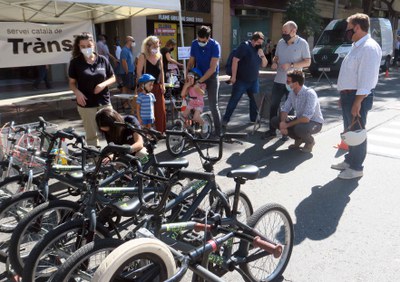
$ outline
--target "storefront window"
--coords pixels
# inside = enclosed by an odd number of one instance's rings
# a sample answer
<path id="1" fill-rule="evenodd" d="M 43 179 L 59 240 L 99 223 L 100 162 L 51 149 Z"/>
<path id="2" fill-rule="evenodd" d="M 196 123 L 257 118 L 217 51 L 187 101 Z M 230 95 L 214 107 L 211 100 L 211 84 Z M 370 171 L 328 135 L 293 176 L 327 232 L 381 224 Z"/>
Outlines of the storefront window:
<path id="1" fill-rule="evenodd" d="M 211 13 L 211 0 L 184 0 L 180 3 L 182 3 L 182 9 L 188 11 L 203 13 Z"/>

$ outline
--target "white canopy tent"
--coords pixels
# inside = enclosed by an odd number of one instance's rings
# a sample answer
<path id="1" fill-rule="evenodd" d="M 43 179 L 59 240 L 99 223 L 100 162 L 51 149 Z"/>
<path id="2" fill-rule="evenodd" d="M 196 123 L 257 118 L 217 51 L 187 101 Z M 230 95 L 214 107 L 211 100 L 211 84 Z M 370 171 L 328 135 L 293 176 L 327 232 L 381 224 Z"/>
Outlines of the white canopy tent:
<path id="1" fill-rule="evenodd" d="M 95 23 L 99 23 L 127 18 L 133 16 L 144 16 L 175 11 L 181 13 L 180 0 L 157 1 L 155 0 L 0 0 L 0 21 L 13 21 L 28 22 L 51 23 L 64 23 L 91 20 Z"/>
<path id="2" fill-rule="evenodd" d="M 124 19 L 135 16 L 144 16 L 164 13 L 177 12 L 179 13 L 180 30 L 181 42 L 184 43 L 180 0 L 170 0 L 166 1 L 154 0 L 0 0 L 0 26 L 2 22 L 24 22 L 54 24 L 61 24 L 88 21 L 95 23 L 100 23 Z"/>

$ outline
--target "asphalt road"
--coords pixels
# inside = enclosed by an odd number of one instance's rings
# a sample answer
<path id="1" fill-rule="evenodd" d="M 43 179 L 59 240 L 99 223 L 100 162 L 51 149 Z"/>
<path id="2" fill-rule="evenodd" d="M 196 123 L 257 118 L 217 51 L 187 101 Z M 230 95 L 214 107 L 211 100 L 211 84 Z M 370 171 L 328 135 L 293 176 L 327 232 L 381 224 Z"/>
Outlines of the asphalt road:
<path id="1" fill-rule="evenodd" d="M 400 211 L 398 204 L 400 197 L 400 177 L 398 171 L 400 167 L 400 103 L 398 90 L 400 74 L 398 70 L 394 70 L 388 79 L 381 75 L 376 91 L 374 106 L 368 116 L 368 153 L 365 163 L 364 175 L 361 179 L 351 180 L 341 180 L 337 178 L 338 171 L 330 169 L 331 164 L 342 160 L 344 152 L 333 147 L 339 140 L 339 134 L 343 128 L 340 111 L 337 105 L 338 95 L 336 90 L 330 86 L 324 78 L 317 84 L 316 79 L 308 78 L 306 84 L 315 88 L 320 98 L 321 105 L 326 122 L 321 132 L 316 137 L 316 144 L 311 155 L 287 149 L 291 141 L 283 142 L 277 138 L 267 143 L 261 139 L 261 133 L 267 129 L 267 120 L 264 119 L 259 130 L 241 144 L 229 144 L 224 147 L 224 158 L 216 165 L 217 181 L 223 189 L 234 188 L 234 182 L 225 176 L 230 169 L 245 164 L 254 164 L 260 168 L 261 175 L 257 180 L 249 181 L 243 188 L 256 208 L 266 203 L 277 202 L 286 207 L 293 219 L 295 230 L 295 244 L 290 262 L 284 274 L 283 281 L 315 281 L 399 281 L 400 249 L 399 231 L 400 227 Z M 229 124 L 228 131 L 252 133 L 253 125 L 249 123 L 248 110 L 248 98 L 244 95 Z M 75 110 L 69 110 L 64 119 L 51 118 L 52 122 L 59 124 L 60 128 L 67 126 L 82 128 Z M 192 150 L 184 154 L 193 169 L 200 169 L 201 165 L 198 157 Z M 270 93 L 273 75 L 263 74 L 261 81 L 262 93 Z M 224 85 L 221 89 L 221 109 L 223 114 L 229 97 L 230 86 Z M 157 149 L 162 160 L 171 158 L 165 150 L 165 144 L 161 142 Z M 228 275 L 226 281 L 243 281 L 238 275 Z M 4 241 L 6 235 L 0 235 Z M 1 271 L 5 267 L 1 264 Z"/>

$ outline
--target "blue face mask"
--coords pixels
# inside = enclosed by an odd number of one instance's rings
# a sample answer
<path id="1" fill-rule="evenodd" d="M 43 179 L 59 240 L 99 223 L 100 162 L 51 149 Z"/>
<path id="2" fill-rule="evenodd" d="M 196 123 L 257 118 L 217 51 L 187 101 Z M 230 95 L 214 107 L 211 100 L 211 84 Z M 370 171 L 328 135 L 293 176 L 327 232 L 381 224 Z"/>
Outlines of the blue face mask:
<path id="1" fill-rule="evenodd" d="M 289 84 L 286 84 L 286 88 L 289 92 L 292 91 L 292 90 Z"/>

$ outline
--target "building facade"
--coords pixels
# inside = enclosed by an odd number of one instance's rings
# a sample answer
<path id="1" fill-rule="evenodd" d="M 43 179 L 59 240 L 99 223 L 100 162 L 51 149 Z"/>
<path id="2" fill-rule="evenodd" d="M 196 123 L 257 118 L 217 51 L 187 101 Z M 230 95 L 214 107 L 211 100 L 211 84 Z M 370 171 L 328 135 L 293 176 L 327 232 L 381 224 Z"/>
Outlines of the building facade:
<path id="1" fill-rule="evenodd" d="M 283 22 L 288 0 L 277 1 L 272 0 L 181 0 L 183 27 L 184 46 L 190 46 L 192 40 L 196 38 L 197 31 L 201 25 L 209 25 L 212 29 L 212 36 L 221 44 L 222 52 L 221 64 L 224 65 L 232 49 L 236 47 L 243 41 L 249 39 L 254 31 L 262 31 L 266 37 L 271 39 L 273 44 L 277 43 L 281 37 L 281 27 Z M 149 35 L 159 35 L 163 46 L 170 37 L 178 41 L 178 46 L 182 46 L 180 33 L 178 12 L 144 17 L 132 17 L 128 19 L 109 22 L 95 25 L 95 34 L 106 34 L 108 38 L 107 43 L 111 52 L 114 52 L 116 39 L 122 43 L 126 35 L 133 35 L 136 40 L 135 55 L 139 55 L 141 48 L 141 42 Z M 30 86 L 36 75 L 36 67 L 26 67 L 22 68 L 0 69 L 0 88 L 3 77 L 10 81 L 20 81 L 25 80 L 25 84 Z M 362 11 L 362 0 L 339 0 L 339 6 L 336 14 L 338 18 L 345 18 L 353 13 Z M 317 8 L 322 19 L 321 31 L 333 17 L 335 0 L 317 0 Z M 67 64 L 52 65 L 50 69 L 50 75 L 53 81 L 67 87 Z M 312 48 L 313 43 L 318 37 L 318 32 L 314 38 L 309 38 L 309 42 Z M 175 50 L 174 57 L 178 57 Z M 2 91 L 7 88 L 2 87 Z"/>

